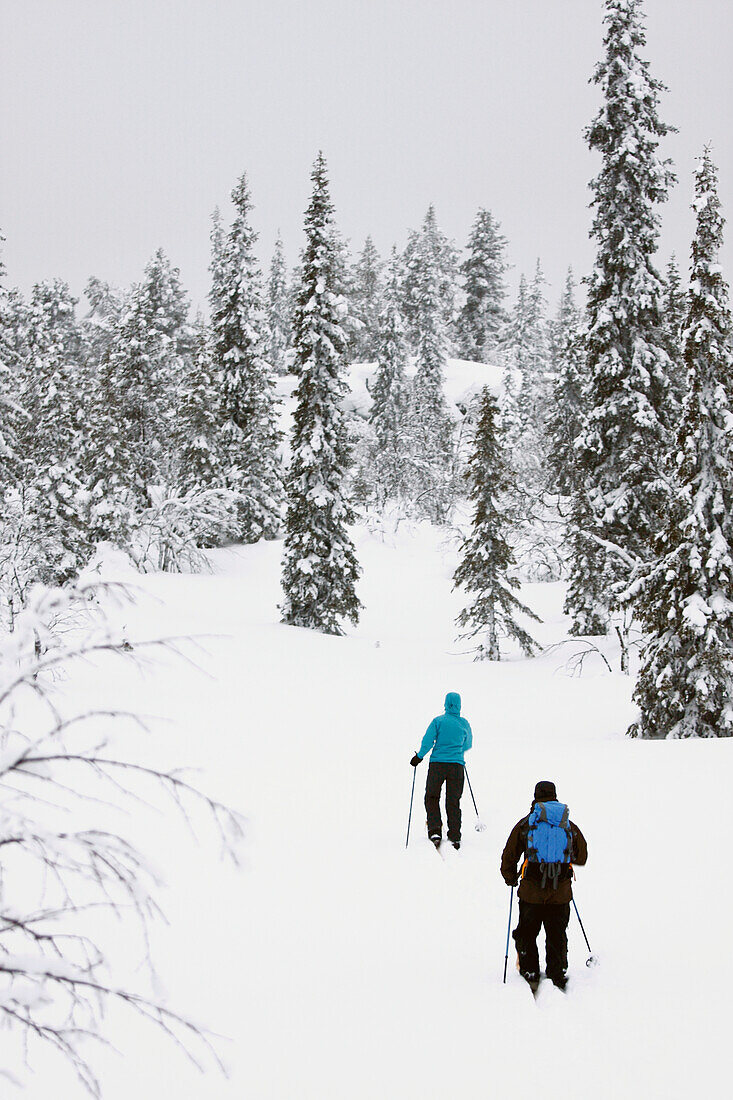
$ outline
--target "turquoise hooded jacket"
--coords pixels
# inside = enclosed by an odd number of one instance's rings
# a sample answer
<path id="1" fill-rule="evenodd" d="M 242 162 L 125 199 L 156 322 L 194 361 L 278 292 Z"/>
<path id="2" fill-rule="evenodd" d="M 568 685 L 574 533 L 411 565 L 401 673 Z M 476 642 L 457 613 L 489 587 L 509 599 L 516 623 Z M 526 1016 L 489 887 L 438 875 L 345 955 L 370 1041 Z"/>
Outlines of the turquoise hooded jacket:
<path id="1" fill-rule="evenodd" d="M 433 719 L 424 736 L 418 754 L 422 760 L 432 749 L 431 762 L 447 762 L 464 764 L 464 753 L 472 747 L 472 732 L 468 721 L 460 716 L 461 700 L 459 693 L 449 692 L 445 700 L 445 714 Z"/>

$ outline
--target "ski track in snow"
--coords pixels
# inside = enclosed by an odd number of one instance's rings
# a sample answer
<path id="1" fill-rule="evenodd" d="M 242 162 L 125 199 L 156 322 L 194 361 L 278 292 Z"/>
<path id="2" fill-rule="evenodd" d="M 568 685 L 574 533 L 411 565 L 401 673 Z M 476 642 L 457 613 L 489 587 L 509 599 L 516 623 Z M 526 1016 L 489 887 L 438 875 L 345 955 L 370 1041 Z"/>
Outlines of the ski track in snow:
<path id="1" fill-rule="evenodd" d="M 220 1046 L 231 1076 L 200 1075 L 160 1034 L 115 1009 L 108 1023 L 120 1056 L 97 1054 L 106 1100 L 154 1100 L 164 1093 L 187 1100 L 271 1100 L 484 1098 L 498 1090 L 515 1098 L 534 1097 L 543 1080 L 570 1099 L 710 1096 L 724 1079 L 731 953 L 708 943 L 708 912 L 728 913 L 732 890 L 723 847 L 733 746 L 730 742 L 633 743 L 622 736 L 633 714 L 630 681 L 592 657 L 581 677 L 570 677 L 564 663 L 573 646 L 534 659 L 475 664 L 453 637 L 460 597 L 450 591 L 456 553 L 443 534 L 423 526 L 382 541 L 360 528 L 356 533 L 365 611 L 358 631 L 337 640 L 278 624 L 280 543 L 215 552 L 213 575 L 137 577 L 142 599 L 122 616 L 132 638 L 177 633 L 207 635 L 194 657 L 201 670 L 168 657 L 141 675 L 105 665 L 75 674 L 67 690 L 165 718 L 144 748 L 158 760 L 200 767 L 199 784 L 247 814 L 242 869 L 220 863 L 204 823 L 197 848 L 170 811 L 134 831 L 169 883 L 161 899 L 171 925 L 156 927 L 153 940 L 163 988 L 174 1006 L 227 1037 Z M 578 869 L 575 895 L 599 968 L 585 968 L 586 949 L 574 913 L 570 925 L 570 984 L 566 995 L 543 982 L 536 1003 L 509 960 L 507 985 L 502 985 L 509 896 L 497 868 L 510 827 L 528 811 L 534 782 L 551 778 L 589 842 L 589 866 Z M 475 737 L 466 761 L 486 832 L 480 833 L 466 787 L 463 848 L 437 859 L 425 836 L 423 799 L 426 765 L 418 768 L 410 845 L 404 850 L 414 751 L 448 690 L 459 691 Z M 77 1100 L 81 1087 L 48 1053 L 24 1094 L 32 1100 Z M 564 637 L 561 585 L 525 585 L 522 597 L 547 620 L 536 632 L 544 643 Z M 604 639 L 608 659 L 619 667 L 613 643 Z"/>

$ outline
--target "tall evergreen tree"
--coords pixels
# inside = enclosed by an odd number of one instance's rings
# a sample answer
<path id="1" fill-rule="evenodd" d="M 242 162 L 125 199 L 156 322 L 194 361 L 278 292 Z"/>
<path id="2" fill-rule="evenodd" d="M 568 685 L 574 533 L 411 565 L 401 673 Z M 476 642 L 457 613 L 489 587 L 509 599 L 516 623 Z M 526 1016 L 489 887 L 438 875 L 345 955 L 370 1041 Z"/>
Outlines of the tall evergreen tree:
<path id="1" fill-rule="evenodd" d="M 489 363 L 497 354 L 507 319 L 503 303 L 506 296 L 504 277 L 507 267 L 504 257 L 507 240 L 500 232 L 500 226 L 487 209 L 480 209 L 473 224 L 467 247 L 468 255 L 460 267 L 465 299 L 457 320 L 457 344 L 460 355 L 467 359 Z"/>
<path id="2" fill-rule="evenodd" d="M 551 381 L 551 370 L 547 307 L 544 291 L 546 280 L 538 258 L 533 280 L 526 294 L 526 311 L 522 320 L 526 329 L 522 334 L 522 353 L 517 363 L 522 377 L 519 396 L 520 416 L 525 431 L 529 429 L 534 439 L 535 448 L 543 441 Z"/>
<path id="3" fill-rule="evenodd" d="M 215 251 L 212 260 L 211 322 L 213 334 L 212 347 L 215 369 L 219 376 L 221 433 L 219 447 L 222 458 L 224 487 L 238 494 L 239 538 L 246 543 L 275 536 L 280 529 L 283 494 L 281 466 L 278 450 L 280 439 L 276 418 L 277 406 L 273 379 L 266 358 L 265 336 L 266 327 L 261 278 L 254 251 L 257 236 L 249 221 L 252 207 L 247 178 L 244 174 L 232 192 L 236 214 L 225 243 L 214 236 Z"/>
<path id="4" fill-rule="evenodd" d="M 150 506 L 150 487 L 173 479 L 174 455 L 174 420 L 178 404 L 178 389 L 186 355 L 190 353 L 192 336 L 187 320 L 188 305 L 178 269 L 173 267 L 163 251 L 159 249 L 146 266 L 142 281 L 132 288 L 113 326 L 111 344 L 99 367 L 97 391 L 91 418 L 85 463 L 88 467 L 92 497 L 92 527 L 95 537 L 126 543 L 130 517 Z"/>
<path id="5" fill-rule="evenodd" d="M 209 489 L 220 485 L 222 480 L 221 457 L 218 450 L 220 426 L 217 385 L 207 330 L 199 318 L 194 326 L 194 352 L 185 360 L 179 407 L 175 424 L 175 439 L 178 470 L 177 484 L 184 491 Z"/>
<path id="6" fill-rule="evenodd" d="M 466 628 L 461 638 L 480 639 L 476 649 L 476 659 L 500 660 L 500 639 L 510 638 L 518 642 L 524 652 L 530 656 L 538 645 L 516 619 L 518 612 L 540 622 L 534 612 L 521 603 L 514 593 L 519 587 L 519 581 L 510 573 L 515 560 L 508 539 L 510 521 L 505 506 L 511 480 L 503 446 L 498 403 L 486 386 L 481 393 L 473 450 L 466 475 L 470 499 L 475 505 L 471 535 L 462 543 L 459 565 L 454 575 L 454 586 L 476 595 L 472 603 L 461 612 L 456 621 L 459 628 Z"/>
<path id="7" fill-rule="evenodd" d="M 605 0 L 605 59 L 598 65 L 593 79 L 603 93 L 603 105 L 587 132 L 589 147 L 602 155 L 602 168 L 592 184 L 595 213 L 592 234 L 598 244 L 594 270 L 588 281 L 587 333 L 588 411 L 579 446 L 593 520 L 590 534 L 598 549 L 591 559 L 575 559 L 571 587 L 585 607 L 602 576 L 601 591 L 611 598 L 615 584 L 626 577 L 630 561 L 646 558 L 668 501 L 667 482 L 660 473 L 668 447 L 663 408 L 668 395 L 669 357 L 664 349 L 660 310 L 663 284 L 651 261 L 657 246 L 659 220 L 655 206 L 665 199 L 672 177 L 668 164 L 657 157 L 657 146 L 669 129 L 658 117 L 658 102 L 663 85 L 652 77 L 640 53 L 645 43 L 640 0 Z M 596 609 L 601 619 L 607 614 L 607 606 Z"/>
<path id="8" fill-rule="evenodd" d="M 584 409 L 585 359 L 582 336 L 582 314 L 575 300 L 576 285 L 572 269 L 569 270 L 552 332 L 552 367 L 553 383 L 552 400 L 547 421 L 547 429 L 550 443 L 549 452 L 549 464 L 552 472 L 553 488 L 564 496 L 569 496 L 578 484 L 577 454 L 575 444 L 584 422 Z"/>
<path id="9" fill-rule="evenodd" d="M 211 306 L 223 293 L 223 286 L 225 278 L 225 255 L 226 239 L 220 209 L 216 206 L 211 216 L 210 243 L 210 253 L 209 272 L 211 276 L 211 288 L 209 296 Z"/>
<path id="10" fill-rule="evenodd" d="M 604 601 L 603 578 L 594 576 L 593 567 L 597 554 L 597 544 L 586 534 L 593 524 L 583 470 L 579 464 L 577 442 L 585 422 L 586 378 L 586 359 L 584 347 L 583 316 L 575 301 L 575 283 L 573 272 L 569 270 L 552 332 L 553 376 L 553 398 L 547 424 L 549 448 L 548 459 L 552 490 L 564 497 L 563 510 L 566 517 L 566 555 L 574 565 L 567 588 L 564 610 L 572 619 L 570 632 L 579 635 L 604 634 L 605 620 L 598 612 Z M 582 579 L 581 587 L 576 587 L 579 574 Z"/>
<path id="11" fill-rule="evenodd" d="M 291 314 L 287 281 L 287 269 L 282 239 L 278 234 L 272 259 L 267 287 L 267 343 L 266 356 L 273 369 L 279 374 L 285 374 L 288 370 L 287 354 L 291 344 Z"/>
<path id="12" fill-rule="evenodd" d="M 523 423 L 520 414 L 520 399 L 524 378 L 523 363 L 530 358 L 531 352 L 529 337 L 529 294 L 526 277 L 523 272 L 520 276 L 517 298 L 508 319 L 503 335 L 503 378 L 501 408 L 502 420 L 502 429 L 507 445 L 512 452 L 518 451 L 521 444 Z"/>
<path id="13" fill-rule="evenodd" d="M 641 716 L 630 732 L 652 738 L 733 736 L 733 494 L 733 362 L 729 292 L 719 264 L 723 225 L 717 186 L 717 173 L 707 148 L 696 172 L 695 203 L 697 230 L 693 244 L 689 310 L 684 330 L 684 357 L 689 384 L 677 437 L 677 489 L 664 531 L 657 540 L 658 558 L 631 590 L 638 618 L 650 635 L 634 694 Z"/>
<path id="14" fill-rule="evenodd" d="M 28 352 L 22 372 L 22 403 L 26 416 L 20 442 L 24 454 L 31 463 L 42 464 L 74 451 L 74 444 L 82 403 L 77 384 L 81 352 L 81 339 L 75 316 L 76 301 L 72 296 L 67 284 L 59 280 L 36 284 L 33 288 L 27 316 L 27 332 Z"/>
<path id="15" fill-rule="evenodd" d="M 94 387 L 101 363 L 110 353 L 114 339 L 114 335 L 125 307 L 125 295 L 115 287 L 95 277 L 89 277 L 85 289 L 85 296 L 91 306 L 81 326 L 87 382 L 90 392 Z"/>
<path id="16" fill-rule="evenodd" d="M 683 405 L 687 386 L 687 381 L 682 342 L 682 333 L 686 318 L 688 305 L 686 292 L 683 287 L 676 259 L 673 253 L 667 265 L 663 302 L 663 343 L 670 360 L 670 398 L 671 406 L 668 418 L 675 425 Z"/>
<path id="17" fill-rule="evenodd" d="M 339 263 L 325 158 L 319 153 L 312 171 L 313 190 L 305 221 L 306 243 L 301 266 L 302 281 L 295 318 L 295 365 L 299 380 L 292 436 L 292 459 L 288 481 L 288 503 L 282 581 L 284 597 L 281 607 L 283 622 L 332 634 L 342 634 L 342 620 L 358 621 L 360 606 L 355 589 L 360 570 L 347 527 L 355 518 L 344 493 L 344 478 L 349 460 L 345 419 L 341 403 L 348 389 L 344 376 L 346 337 L 342 322 L 344 310 L 339 288 Z"/>
<path id="18" fill-rule="evenodd" d="M 447 354 L 451 351 L 450 338 L 454 321 L 457 274 L 457 250 L 438 226 L 435 210 L 431 203 L 420 229 L 410 233 L 403 257 L 403 288 L 402 311 L 406 321 L 407 331 L 413 350 L 417 351 L 425 325 L 425 308 L 433 309 L 433 305 L 427 306 L 425 290 L 426 284 L 436 287 L 436 298 L 439 304 L 439 315 Z M 429 324 L 436 324 L 431 314 Z M 429 302 L 434 301 L 431 294 Z"/>
<path id="19" fill-rule="evenodd" d="M 377 367 L 371 392 L 372 400 L 370 420 L 375 429 L 377 446 L 373 458 L 375 469 L 375 481 L 381 500 L 405 495 L 409 481 L 410 456 L 406 422 L 410 391 L 405 371 L 407 360 L 407 347 L 400 305 L 401 265 L 397 250 L 393 246 L 381 313 L 377 351 Z"/>
<path id="20" fill-rule="evenodd" d="M 371 236 L 368 236 L 354 266 L 353 275 L 353 299 L 351 305 L 359 326 L 355 343 L 355 356 L 358 361 L 372 361 L 376 359 L 380 340 L 380 320 L 382 309 L 382 271 L 383 265 Z"/>
<path id="21" fill-rule="evenodd" d="M 545 279 L 538 259 L 533 282 L 528 285 L 525 275 L 521 275 L 517 300 L 504 334 L 505 382 L 503 401 L 503 421 L 522 493 L 534 500 L 545 485 L 548 450 L 546 422 L 550 404 L 551 370 L 549 337 L 544 293 Z"/>
<path id="22" fill-rule="evenodd" d="M 15 477 L 17 470 L 17 436 L 19 408 L 16 343 L 16 335 L 18 304 L 3 285 L 6 270 L 0 253 L 0 518 L 2 514 L 2 496 L 8 485 Z M 5 239 L 0 232 L 0 245 Z"/>
<path id="23" fill-rule="evenodd" d="M 453 473 L 454 426 L 449 413 L 444 391 L 445 371 L 448 352 L 445 303 L 443 296 L 445 289 L 445 273 L 436 255 L 436 237 L 432 207 L 423 231 L 415 243 L 410 262 L 410 299 L 412 308 L 416 357 L 416 370 L 413 380 L 408 416 L 407 429 L 412 448 L 416 498 L 420 503 L 420 510 L 434 522 L 441 523 L 447 520 L 454 498 Z"/>
<path id="24" fill-rule="evenodd" d="M 25 414 L 18 421 L 18 449 L 26 518 L 35 542 L 34 566 L 36 579 L 55 584 L 72 579 L 85 562 L 91 549 L 86 526 L 83 489 L 80 479 L 79 447 L 85 425 L 85 408 L 80 387 L 81 363 L 81 338 L 75 315 L 76 302 L 65 283 L 56 280 L 34 285 L 27 315 L 27 356 L 21 367 L 21 402 Z"/>

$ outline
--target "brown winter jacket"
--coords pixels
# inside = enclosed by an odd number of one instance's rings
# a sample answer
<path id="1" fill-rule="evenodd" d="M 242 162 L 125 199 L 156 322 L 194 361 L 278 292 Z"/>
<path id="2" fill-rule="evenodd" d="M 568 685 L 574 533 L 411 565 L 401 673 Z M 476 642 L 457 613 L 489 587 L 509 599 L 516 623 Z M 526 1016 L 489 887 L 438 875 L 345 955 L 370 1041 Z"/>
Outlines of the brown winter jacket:
<path id="1" fill-rule="evenodd" d="M 569 865 L 562 868 L 556 889 L 549 882 L 543 887 L 541 881 L 542 876 L 538 863 L 526 863 L 524 873 L 519 882 L 518 897 L 523 901 L 538 904 L 544 903 L 559 904 L 569 903 L 572 898 L 572 867 Z M 529 826 L 529 814 L 515 825 L 506 843 L 501 859 L 501 873 L 507 885 L 516 885 L 518 877 L 518 864 L 526 855 Z M 571 820 L 570 825 L 572 840 L 571 865 L 584 865 L 587 860 L 587 844 L 581 832 Z"/>

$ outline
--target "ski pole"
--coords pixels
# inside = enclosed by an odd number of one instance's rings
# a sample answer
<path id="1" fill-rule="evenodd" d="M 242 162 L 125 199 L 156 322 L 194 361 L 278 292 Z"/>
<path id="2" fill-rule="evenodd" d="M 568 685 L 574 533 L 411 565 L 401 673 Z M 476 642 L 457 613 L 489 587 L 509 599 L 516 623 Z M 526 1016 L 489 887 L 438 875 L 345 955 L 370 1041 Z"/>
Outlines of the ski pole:
<path id="1" fill-rule="evenodd" d="M 506 984 L 507 966 L 508 962 L 509 944 L 511 925 L 511 918 L 514 886 L 511 886 L 510 898 L 509 917 L 507 935 L 505 961 L 503 979 L 503 984 Z"/>
<path id="2" fill-rule="evenodd" d="M 464 769 L 470 792 L 477 818 L 476 831 L 484 831 L 486 827 L 481 820 L 477 807 L 466 765 L 464 764 Z"/>
<path id="3" fill-rule="evenodd" d="M 589 953 L 589 957 L 586 961 L 586 966 L 592 966 L 597 965 L 598 961 L 597 959 L 593 954 L 575 901 L 573 897 L 572 903 L 576 913 Z"/>
<path id="4" fill-rule="evenodd" d="M 411 818 L 413 803 L 415 782 L 417 769 L 413 767 L 413 776 L 412 789 L 410 803 L 410 808 L 409 812 L 408 821 L 406 841 L 406 849 L 409 843 L 409 838 Z"/>

